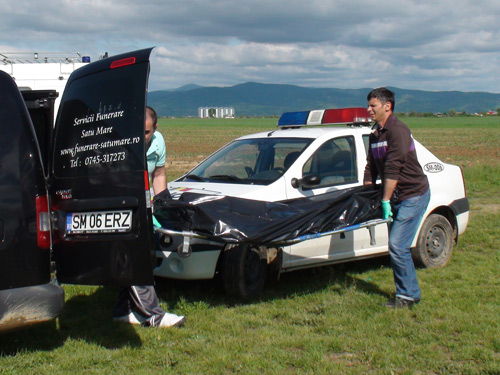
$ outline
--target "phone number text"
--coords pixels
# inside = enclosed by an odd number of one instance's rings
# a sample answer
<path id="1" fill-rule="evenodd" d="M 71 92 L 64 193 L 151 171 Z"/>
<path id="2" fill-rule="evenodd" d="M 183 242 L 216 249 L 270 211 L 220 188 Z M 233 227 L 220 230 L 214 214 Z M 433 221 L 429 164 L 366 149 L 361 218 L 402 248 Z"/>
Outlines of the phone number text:
<path id="1" fill-rule="evenodd" d="M 126 153 L 124 152 L 119 152 L 115 153 L 112 153 L 100 155 L 89 156 L 84 158 L 84 163 L 86 166 L 98 164 L 105 164 L 115 162 L 122 161 L 126 159 Z"/>

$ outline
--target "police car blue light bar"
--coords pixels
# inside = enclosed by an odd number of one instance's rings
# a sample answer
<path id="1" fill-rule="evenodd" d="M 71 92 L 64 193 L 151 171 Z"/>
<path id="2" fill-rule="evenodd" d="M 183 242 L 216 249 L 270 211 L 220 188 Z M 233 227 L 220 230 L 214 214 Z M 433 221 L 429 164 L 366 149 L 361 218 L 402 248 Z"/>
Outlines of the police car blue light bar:
<path id="1" fill-rule="evenodd" d="M 352 108 L 344 108 L 319 110 L 292 112 L 283 113 L 278 122 L 278 127 L 293 127 L 318 125 L 339 124 L 354 124 L 369 125 L 372 120 L 366 108 L 360 107 L 356 107 Z"/>
<path id="2" fill-rule="evenodd" d="M 289 112 L 283 113 L 278 122 L 278 126 L 295 125 L 305 125 L 310 111 L 304 111 L 300 112 Z"/>

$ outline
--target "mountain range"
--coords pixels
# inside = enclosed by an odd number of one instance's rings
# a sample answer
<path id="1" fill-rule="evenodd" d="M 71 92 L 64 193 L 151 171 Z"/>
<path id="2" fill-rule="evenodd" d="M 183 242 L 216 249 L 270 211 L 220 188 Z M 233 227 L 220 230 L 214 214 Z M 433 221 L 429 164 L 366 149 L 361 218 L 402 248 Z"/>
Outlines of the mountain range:
<path id="1" fill-rule="evenodd" d="M 278 84 L 266 84 L 249 82 L 227 87 L 204 87 L 193 84 L 188 85 L 172 90 L 151 91 L 148 95 L 148 104 L 157 110 L 159 116 L 171 116 L 175 117 L 198 116 L 198 107 L 233 107 L 235 111 L 235 116 L 278 116 L 285 112 L 318 109 L 366 106 L 366 96 L 371 88 L 351 89 L 323 88 L 310 88 L 292 85 Z M 395 112 L 442 113 L 450 111 L 472 113 L 496 110 L 500 107 L 500 94 L 481 92 L 442 91 L 437 92 L 431 91 L 412 90 L 389 87 L 396 95 Z"/>

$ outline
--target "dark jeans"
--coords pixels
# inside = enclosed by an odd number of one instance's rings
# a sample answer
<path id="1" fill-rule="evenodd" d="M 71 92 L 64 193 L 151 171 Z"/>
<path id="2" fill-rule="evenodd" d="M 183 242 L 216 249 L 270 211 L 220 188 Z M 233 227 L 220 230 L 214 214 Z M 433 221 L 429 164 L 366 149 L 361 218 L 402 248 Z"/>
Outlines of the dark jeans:
<path id="1" fill-rule="evenodd" d="M 427 208 L 430 198 L 429 190 L 420 196 L 407 199 L 395 205 L 394 208 L 396 214 L 389 233 L 389 250 L 396 288 L 396 296 L 412 300 L 421 300 L 421 294 L 417 279 L 415 268 L 412 258 L 410 247 L 423 216 Z"/>

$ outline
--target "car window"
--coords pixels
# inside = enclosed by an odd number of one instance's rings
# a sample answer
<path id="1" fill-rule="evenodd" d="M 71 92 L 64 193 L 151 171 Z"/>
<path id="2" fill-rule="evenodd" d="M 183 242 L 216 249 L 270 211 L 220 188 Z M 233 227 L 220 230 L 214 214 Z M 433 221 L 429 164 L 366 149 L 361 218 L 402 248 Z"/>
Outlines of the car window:
<path id="1" fill-rule="evenodd" d="M 225 146 L 203 162 L 180 180 L 189 180 L 225 183 L 259 184 L 266 185 L 275 181 L 288 169 L 312 140 L 308 139 L 280 138 L 260 138 L 254 139 L 237 140 Z"/>
<path id="2" fill-rule="evenodd" d="M 247 169 L 252 168 L 253 169 L 256 164 L 259 153 L 259 148 L 257 143 L 243 143 L 239 143 L 235 144 L 230 147 L 211 163 L 207 166 L 199 176 L 209 178 L 210 176 L 225 175 L 235 176 L 241 179 L 248 177 Z"/>
<path id="3" fill-rule="evenodd" d="M 320 177 L 320 183 L 318 187 L 328 186 L 340 184 L 357 182 L 357 176 L 354 137 L 343 137 L 329 140 L 319 147 L 318 149 L 303 166 L 303 176 L 312 175 L 316 175 Z"/>

